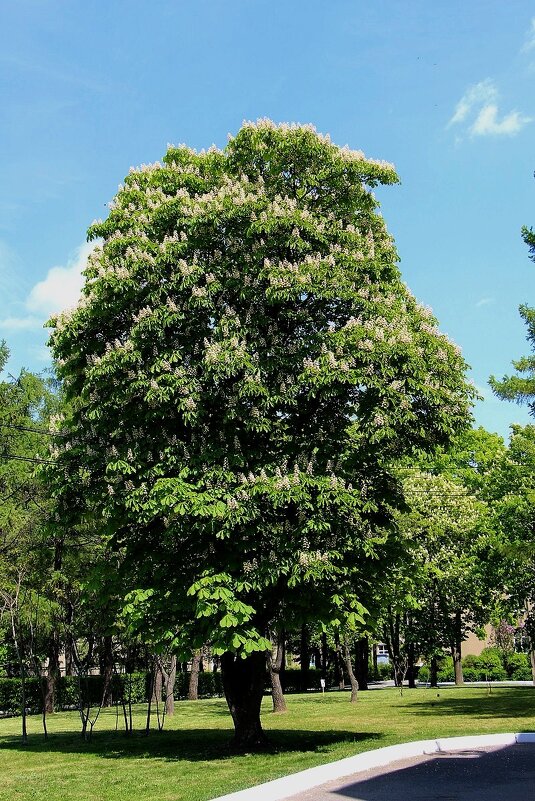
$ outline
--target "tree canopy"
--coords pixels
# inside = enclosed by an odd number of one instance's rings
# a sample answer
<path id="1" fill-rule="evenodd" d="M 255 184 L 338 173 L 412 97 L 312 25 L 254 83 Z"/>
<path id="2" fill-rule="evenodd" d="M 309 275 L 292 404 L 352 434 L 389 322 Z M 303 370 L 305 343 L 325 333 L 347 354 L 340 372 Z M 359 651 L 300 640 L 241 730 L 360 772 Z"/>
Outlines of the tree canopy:
<path id="1" fill-rule="evenodd" d="M 393 167 L 332 143 L 309 126 L 277 126 L 265 120 L 246 124 L 224 149 L 198 153 L 184 146 L 169 148 L 162 162 L 131 171 L 112 202 L 107 220 L 91 225 L 88 237 L 99 241 L 90 257 L 82 299 L 77 308 L 52 320 L 51 342 L 69 405 L 49 477 L 55 489 L 58 516 L 63 525 L 77 525 L 85 518 L 97 519 L 110 554 L 106 591 L 122 594 L 125 618 L 160 644 L 179 649 L 210 641 L 215 653 L 223 653 L 228 674 L 267 649 L 267 626 L 282 617 L 290 627 L 311 617 L 326 622 L 363 616 L 367 590 L 397 549 L 391 521 L 401 488 L 387 465 L 403 455 L 445 443 L 467 424 L 472 391 L 463 376 L 466 366 L 457 348 L 439 331 L 431 311 L 419 305 L 400 278 L 395 249 L 371 189 L 398 181 Z"/>

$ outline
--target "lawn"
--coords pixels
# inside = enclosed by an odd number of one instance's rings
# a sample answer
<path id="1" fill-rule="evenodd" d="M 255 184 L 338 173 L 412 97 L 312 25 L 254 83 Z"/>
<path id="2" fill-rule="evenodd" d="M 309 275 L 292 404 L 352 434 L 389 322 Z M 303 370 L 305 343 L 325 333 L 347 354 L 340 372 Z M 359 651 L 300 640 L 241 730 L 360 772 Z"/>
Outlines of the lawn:
<path id="1" fill-rule="evenodd" d="M 361 693 L 357 704 L 350 704 L 348 692 L 288 696 L 289 712 L 275 716 L 270 710 L 270 698 L 264 700 L 263 724 L 272 742 L 272 752 L 237 756 L 229 752 L 230 719 L 223 699 L 176 703 L 177 714 L 166 721 L 164 732 L 152 731 L 148 738 L 143 735 L 144 708 L 136 707 L 135 724 L 138 730 L 130 739 L 116 729 L 115 710 L 103 710 L 90 743 L 81 741 L 78 713 L 59 713 L 49 718 L 50 739 L 45 744 L 38 717 L 29 718 L 29 745 L 23 746 L 20 739 L 20 718 L 0 720 L 0 801 L 155 801 L 202 801 L 289 773 L 368 750 L 405 741 L 472 733 L 535 731 L 535 687 L 493 688 L 491 694 L 484 688 L 461 688 L 404 690 L 402 697 L 396 689 L 376 690 Z"/>

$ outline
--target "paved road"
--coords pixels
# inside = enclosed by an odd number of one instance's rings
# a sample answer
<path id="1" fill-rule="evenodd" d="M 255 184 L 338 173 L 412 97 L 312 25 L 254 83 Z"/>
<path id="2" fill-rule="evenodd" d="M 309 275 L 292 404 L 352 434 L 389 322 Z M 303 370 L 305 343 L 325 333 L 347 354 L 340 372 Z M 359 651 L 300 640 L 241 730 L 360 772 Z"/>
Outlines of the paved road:
<path id="1" fill-rule="evenodd" d="M 291 797 L 288 801 L 344 801 L 349 798 L 355 801 L 535 801 L 535 744 L 518 744 L 505 747 L 483 747 L 468 751 L 453 751 L 396 762 L 386 768 L 370 770 L 355 776 L 331 782 Z"/>

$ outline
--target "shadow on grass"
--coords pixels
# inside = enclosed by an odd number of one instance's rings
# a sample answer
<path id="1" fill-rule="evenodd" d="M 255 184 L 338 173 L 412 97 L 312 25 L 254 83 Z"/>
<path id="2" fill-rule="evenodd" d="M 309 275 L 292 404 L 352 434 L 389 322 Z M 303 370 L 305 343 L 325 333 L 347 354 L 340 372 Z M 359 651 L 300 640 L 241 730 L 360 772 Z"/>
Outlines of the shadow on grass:
<path id="1" fill-rule="evenodd" d="M 460 715 L 478 719 L 503 718 L 517 719 L 522 717 L 531 718 L 535 715 L 535 694 L 532 688 L 507 688 L 507 692 L 493 689 L 489 694 L 484 691 L 468 698 L 442 694 L 440 690 L 424 701 L 413 702 L 403 710 L 407 713 L 434 716 L 451 716 Z"/>
<path id="2" fill-rule="evenodd" d="M 136 731 L 127 738 L 123 732 L 95 731 L 90 741 L 83 741 L 78 730 L 50 734 L 47 741 L 38 733 L 28 735 L 28 745 L 22 745 L 20 736 L 1 737 L 0 751 L 13 751 L 45 753 L 90 754 L 104 759 L 149 758 L 171 761 L 189 761 L 218 760 L 229 758 L 236 759 L 250 756 L 238 754 L 230 748 L 231 730 L 203 729 L 177 729 L 162 732 L 152 731 L 148 737 L 142 731 Z M 358 733 L 347 731 L 316 731 L 291 729 L 268 731 L 269 744 L 265 750 L 257 753 L 272 754 L 281 754 L 293 752 L 304 752 L 327 753 L 332 746 L 344 743 L 368 743 L 371 749 L 385 736 L 379 733 Z"/>

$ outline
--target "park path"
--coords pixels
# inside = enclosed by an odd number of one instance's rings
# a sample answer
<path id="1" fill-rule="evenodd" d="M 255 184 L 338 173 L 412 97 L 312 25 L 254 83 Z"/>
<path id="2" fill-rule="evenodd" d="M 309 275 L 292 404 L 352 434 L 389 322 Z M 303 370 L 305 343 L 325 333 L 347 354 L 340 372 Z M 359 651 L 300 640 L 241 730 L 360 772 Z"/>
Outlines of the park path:
<path id="1" fill-rule="evenodd" d="M 463 751 L 449 751 L 397 761 L 386 767 L 371 769 L 354 776 L 332 781 L 289 797 L 287 801 L 376 801 L 535 801 L 535 744 L 529 743 L 498 747 L 480 747 Z"/>

